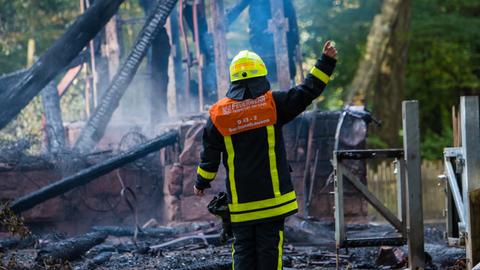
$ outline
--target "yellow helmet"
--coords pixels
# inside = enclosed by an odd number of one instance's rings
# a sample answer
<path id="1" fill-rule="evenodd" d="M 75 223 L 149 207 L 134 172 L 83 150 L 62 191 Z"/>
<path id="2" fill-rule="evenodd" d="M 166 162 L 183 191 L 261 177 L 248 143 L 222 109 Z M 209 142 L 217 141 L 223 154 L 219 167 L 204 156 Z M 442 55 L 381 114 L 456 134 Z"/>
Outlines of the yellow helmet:
<path id="1" fill-rule="evenodd" d="M 255 53 L 247 50 L 243 50 L 238 53 L 233 59 L 230 66 L 230 78 L 231 82 L 258 77 L 265 76 L 269 73 L 262 59 Z"/>

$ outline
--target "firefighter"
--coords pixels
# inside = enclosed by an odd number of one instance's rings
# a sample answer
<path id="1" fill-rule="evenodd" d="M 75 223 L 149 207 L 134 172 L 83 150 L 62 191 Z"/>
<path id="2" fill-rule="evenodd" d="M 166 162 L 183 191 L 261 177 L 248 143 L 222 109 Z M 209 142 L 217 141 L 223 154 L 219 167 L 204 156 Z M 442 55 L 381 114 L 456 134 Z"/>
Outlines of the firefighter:
<path id="1" fill-rule="evenodd" d="M 324 46 L 321 57 L 301 84 L 287 91 L 271 91 L 270 84 L 266 77 L 268 73 L 264 63 L 258 55 L 250 51 L 242 51 L 233 58 L 230 67 L 230 75 L 231 85 L 225 97 L 213 105 L 209 111 L 210 116 L 203 131 L 203 148 L 194 189 L 195 195 L 204 196 L 204 189 L 211 187 L 210 182 L 215 179 L 221 160 L 226 169 L 226 188 L 228 196 L 228 205 L 234 238 L 232 249 L 233 263 L 232 268 L 236 270 L 258 270 L 283 269 L 282 262 L 284 218 L 298 211 L 295 192 L 291 181 L 282 132 L 282 127 L 301 113 L 320 95 L 328 83 L 335 67 L 337 50 L 329 40 Z"/>

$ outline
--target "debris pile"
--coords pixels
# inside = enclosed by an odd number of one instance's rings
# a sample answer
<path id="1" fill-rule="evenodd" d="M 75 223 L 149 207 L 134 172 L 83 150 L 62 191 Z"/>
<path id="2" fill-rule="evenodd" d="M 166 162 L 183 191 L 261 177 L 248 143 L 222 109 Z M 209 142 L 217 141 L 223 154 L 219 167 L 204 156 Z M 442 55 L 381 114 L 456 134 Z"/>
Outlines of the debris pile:
<path id="1" fill-rule="evenodd" d="M 8 269 L 76 269 L 81 270 L 102 268 L 109 269 L 231 269 L 231 239 L 223 245 L 219 238 L 222 225 L 218 222 L 188 222 L 171 224 L 171 226 L 160 226 L 154 221 L 150 221 L 137 231 L 128 227 L 106 226 L 93 227 L 91 232 L 82 235 L 70 237 L 59 234 L 30 235 L 23 238 L 17 236 L 0 239 L 0 267 Z M 356 248 L 335 252 L 333 223 L 310 220 L 304 220 L 294 216 L 287 219 L 285 231 L 285 241 L 283 257 L 285 269 L 333 269 L 337 266 L 348 269 L 396 269 L 408 266 L 406 247 L 378 247 Z M 427 269 L 460 269 L 465 257 L 465 250 L 461 248 L 448 247 L 436 236 L 443 231 L 442 225 L 428 225 L 426 231 Z M 395 232 L 390 226 L 365 224 L 350 226 L 356 235 L 387 234 Z"/>

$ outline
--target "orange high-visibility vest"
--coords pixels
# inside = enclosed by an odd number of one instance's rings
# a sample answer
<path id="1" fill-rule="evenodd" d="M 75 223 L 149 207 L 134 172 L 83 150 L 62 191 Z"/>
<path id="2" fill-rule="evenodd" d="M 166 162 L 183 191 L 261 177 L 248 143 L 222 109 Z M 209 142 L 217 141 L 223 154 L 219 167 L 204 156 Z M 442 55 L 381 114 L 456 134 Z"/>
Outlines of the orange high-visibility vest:
<path id="1" fill-rule="evenodd" d="M 213 105 L 209 111 L 212 122 L 218 130 L 223 136 L 229 136 L 246 131 L 272 125 L 276 124 L 277 118 L 276 107 L 271 90 L 264 94 L 254 99 L 250 99 L 238 101 L 228 98 L 223 98 Z"/>

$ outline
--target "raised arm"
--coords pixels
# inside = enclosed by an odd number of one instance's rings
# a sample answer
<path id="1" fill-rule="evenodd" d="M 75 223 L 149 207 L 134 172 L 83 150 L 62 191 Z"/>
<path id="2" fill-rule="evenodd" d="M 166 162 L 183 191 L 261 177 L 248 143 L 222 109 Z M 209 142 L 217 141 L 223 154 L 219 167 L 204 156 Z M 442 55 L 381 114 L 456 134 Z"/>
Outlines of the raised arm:
<path id="1" fill-rule="evenodd" d="M 282 91 L 277 91 L 273 93 L 277 107 L 278 120 L 280 124 L 286 124 L 305 110 L 312 102 L 315 99 L 322 93 L 329 81 L 335 67 L 337 52 L 331 41 L 327 41 L 324 46 L 322 55 L 320 59 L 318 59 L 315 65 L 302 83 L 286 92 Z"/>

